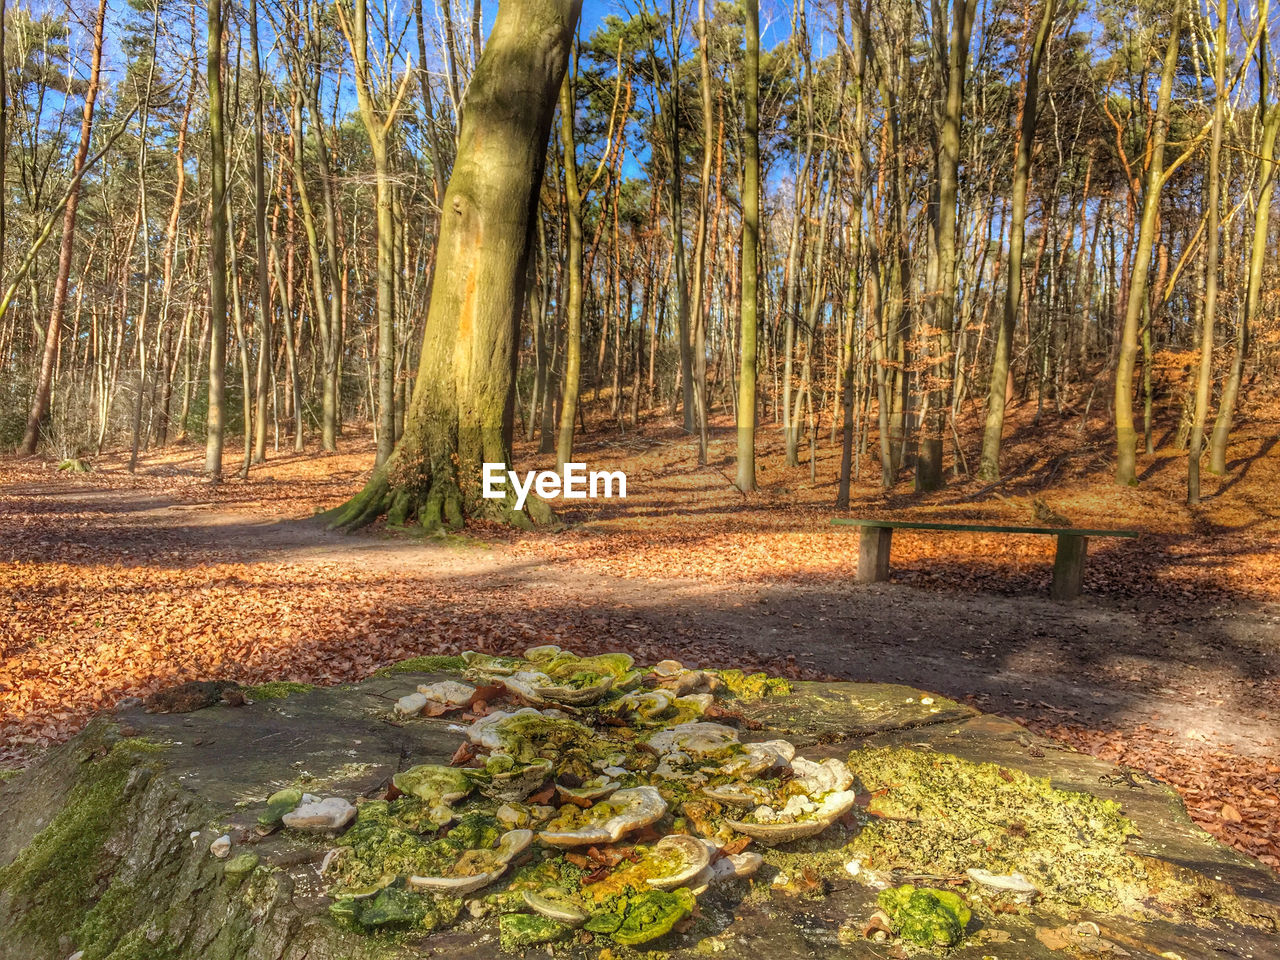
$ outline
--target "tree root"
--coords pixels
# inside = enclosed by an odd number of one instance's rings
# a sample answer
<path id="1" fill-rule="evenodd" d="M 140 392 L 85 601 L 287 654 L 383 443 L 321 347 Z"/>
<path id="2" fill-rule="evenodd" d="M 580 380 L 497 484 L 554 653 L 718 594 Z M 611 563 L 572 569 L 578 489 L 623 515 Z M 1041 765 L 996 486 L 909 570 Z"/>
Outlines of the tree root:
<path id="1" fill-rule="evenodd" d="M 389 511 L 392 501 L 390 486 L 384 469 L 379 469 L 371 478 L 362 491 L 345 503 L 320 514 L 320 518 L 325 521 L 327 529 L 333 530 L 337 529 L 349 532 L 365 527 Z"/>
<path id="2" fill-rule="evenodd" d="M 393 484 L 385 466 L 374 473 L 362 491 L 346 502 L 318 515 L 325 522 L 327 529 L 351 532 L 364 528 L 385 515 L 388 526 L 416 525 L 426 532 L 455 531 L 462 529 L 468 518 L 486 519 L 525 530 L 544 528 L 555 530 L 561 528 L 558 518 L 546 502 L 536 497 L 530 497 L 521 509 L 515 509 L 513 496 L 502 500 L 479 500 L 469 505 L 460 487 L 451 476 L 429 483 L 424 496 L 409 485 Z"/>

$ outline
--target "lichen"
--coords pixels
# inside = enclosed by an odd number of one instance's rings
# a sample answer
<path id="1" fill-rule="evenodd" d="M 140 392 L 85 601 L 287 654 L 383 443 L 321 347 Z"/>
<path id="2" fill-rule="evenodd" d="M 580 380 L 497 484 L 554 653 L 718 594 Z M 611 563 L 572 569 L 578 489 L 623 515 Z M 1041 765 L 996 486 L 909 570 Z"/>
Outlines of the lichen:
<path id="1" fill-rule="evenodd" d="M 314 689 L 313 685 L 294 681 L 272 681 L 261 684 L 242 688 L 242 692 L 249 698 L 253 700 L 265 700 L 284 699 L 295 693 L 304 693 Z"/>
<path id="2" fill-rule="evenodd" d="M 884 748 L 853 751 L 848 762 L 864 793 L 872 795 L 866 812 L 872 816 L 852 844 L 873 870 L 907 867 L 914 872 L 948 875 L 976 867 L 998 873 L 1021 872 L 1051 900 L 1110 911 L 1121 902 L 1139 898 L 1142 886 L 1136 862 L 1124 848 L 1134 828 L 1115 802 L 1051 787 L 1048 780 L 988 763 L 975 763 L 953 756 L 909 749 Z"/>
<path id="3" fill-rule="evenodd" d="M 877 902 L 889 917 L 895 935 L 917 945 L 927 947 L 951 947 L 961 942 L 972 914 L 959 895 L 951 891 L 905 885 L 900 887 L 886 889 L 879 894 Z"/>

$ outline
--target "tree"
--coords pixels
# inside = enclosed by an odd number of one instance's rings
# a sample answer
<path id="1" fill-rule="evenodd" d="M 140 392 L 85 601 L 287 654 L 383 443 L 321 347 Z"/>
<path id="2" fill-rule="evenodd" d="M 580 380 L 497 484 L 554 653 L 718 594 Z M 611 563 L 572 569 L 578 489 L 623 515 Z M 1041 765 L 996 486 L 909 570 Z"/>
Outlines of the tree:
<path id="1" fill-rule="evenodd" d="M 760 191 L 759 186 L 759 19 L 758 0 L 744 0 L 746 19 L 746 55 L 744 65 L 744 104 L 745 126 L 743 145 L 742 202 L 740 374 L 737 419 L 737 487 L 744 493 L 756 490 L 755 461 L 755 446 L 757 354 L 758 264 Z"/>
<path id="2" fill-rule="evenodd" d="M 565 248 L 565 274 L 567 278 L 564 370 L 561 385 L 562 402 L 556 449 L 558 470 L 571 460 L 581 381 L 583 286 L 583 256 L 582 193 L 579 186 L 574 129 L 574 119 L 576 103 L 571 72 L 567 68 L 560 93 L 561 127 L 568 239 Z"/>
<path id="3" fill-rule="evenodd" d="M 253 89 L 253 183 L 256 283 L 255 298 L 261 339 L 257 367 L 255 424 L 253 462 L 264 462 L 266 447 L 267 395 L 269 387 L 272 328 L 268 274 L 265 177 L 263 84 L 259 38 L 257 0 L 250 0 L 248 9 Z"/>
<path id="4" fill-rule="evenodd" d="M 1272 69 L 1269 48 L 1268 2 L 1260 5 L 1258 57 L 1259 89 L 1258 106 L 1263 119 L 1258 150 L 1258 170 L 1259 192 L 1255 208 L 1252 241 L 1249 259 L 1244 306 L 1237 331 L 1231 366 L 1223 388 L 1218 411 L 1210 441 L 1210 472 L 1223 475 L 1227 470 L 1226 451 L 1252 325 L 1260 314 L 1263 272 L 1270 254 L 1268 235 L 1276 174 L 1275 152 L 1280 126 L 1280 102 L 1270 104 Z"/>
<path id="5" fill-rule="evenodd" d="M 1173 87 L 1176 75 L 1183 13 L 1180 0 L 1174 10 L 1162 72 L 1151 136 L 1149 165 L 1142 200 L 1142 211 L 1137 245 L 1131 270 L 1115 380 L 1115 422 L 1117 449 L 1116 482 L 1127 485 L 1136 483 L 1136 435 L 1133 418 L 1133 375 L 1138 347 L 1139 325 L 1147 300 L 1148 278 L 1156 236 L 1161 192 L 1167 179 L 1164 162 Z"/>
<path id="6" fill-rule="evenodd" d="M 82 178 L 87 164 L 96 101 L 99 90 L 106 11 L 106 0 L 99 0 L 93 31 L 93 43 L 88 86 L 85 95 L 79 138 L 63 213 L 63 229 L 56 278 L 36 388 L 19 453 L 27 457 L 35 454 L 42 424 L 49 410 L 55 362 L 57 358 L 75 242 L 77 212 Z"/>
<path id="7" fill-rule="evenodd" d="M 329 514 L 330 525 L 349 529 L 367 524 L 383 514 L 394 524 L 415 520 L 424 528 L 460 527 L 468 517 L 489 517 L 520 525 L 550 516 L 535 500 L 517 512 L 511 492 L 502 500 L 484 500 L 480 476 L 483 463 L 510 461 L 518 329 L 526 288 L 525 279 L 550 127 L 581 8 L 581 0 L 502 0 L 490 36 L 467 89 L 456 158 L 444 199 L 435 270 L 418 371 L 402 438 L 389 460 L 377 469 L 361 493 Z"/>
<path id="8" fill-rule="evenodd" d="M 1045 0 L 1040 26 L 1034 39 L 1026 74 L 1019 139 L 1015 161 L 1010 217 L 1009 262 L 1001 323 L 998 330 L 991 370 L 980 470 L 981 479 L 992 481 L 999 477 L 999 454 L 1004 422 L 1006 393 L 1015 320 L 1021 305 L 1023 277 L 1023 257 L 1028 187 L 1036 125 L 1039 75 L 1056 12 L 1056 0 Z"/>
<path id="9" fill-rule="evenodd" d="M 1204 294 L 1199 365 L 1197 372 L 1191 433 L 1188 452 L 1188 504 L 1194 506 L 1200 502 L 1200 470 L 1212 375 L 1212 359 L 1219 287 L 1221 159 L 1228 94 L 1226 83 L 1227 39 L 1227 0 L 1218 0 L 1217 21 L 1214 37 L 1214 106 L 1207 178 L 1206 243 L 1204 263 Z"/>
<path id="10" fill-rule="evenodd" d="M 394 251 L 393 188 L 390 177 L 389 134 L 413 71 L 407 69 L 392 102 L 382 109 L 376 102 L 368 49 L 368 23 L 367 0 L 355 0 L 354 16 L 350 25 L 342 17 L 342 24 L 355 61 L 355 80 L 360 113 L 369 141 L 375 167 L 377 262 L 378 396 L 376 465 L 380 466 L 391 454 L 395 436 L 394 370 L 394 292 L 395 276 Z"/>
<path id="11" fill-rule="evenodd" d="M 207 84 L 209 96 L 208 120 L 210 147 L 210 172 L 209 313 L 210 339 L 205 473 L 215 482 L 221 479 L 224 423 L 224 386 L 226 355 L 227 294 L 226 289 L 227 245 L 226 172 L 222 84 L 223 49 L 222 44 L 223 20 L 221 0 L 207 0 Z"/>
<path id="12" fill-rule="evenodd" d="M 7 187 L 8 125 L 8 72 L 5 37 L 7 16 L 7 4 L 0 0 L 0 269 L 2 269 L 7 221 L 6 203 Z"/>
<path id="13" fill-rule="evenodd" d="M 931 223 L 933 234 L 927 284 L 933 303 L 933 330 L 928 333 L 936 351 L 927 418 L 924 424 L 915 480 L 916 490 L 929 491 L 943 486 L 943 435 L 947 420 L 947 406 L 942 385 L 948 379 L 945 372 L 950 363 L 956 302 L 956 207 L 958 192 L 961 126 L 964 110 L 964 90 L 969 61 L 969 48 L 977 0 L 951 0 L 951 19 L 949 31 L 942 18 L 943 4 L 935 0 L 933 22 L 935 70 L 943 80 L 943 106 L 938 125 Z"/>

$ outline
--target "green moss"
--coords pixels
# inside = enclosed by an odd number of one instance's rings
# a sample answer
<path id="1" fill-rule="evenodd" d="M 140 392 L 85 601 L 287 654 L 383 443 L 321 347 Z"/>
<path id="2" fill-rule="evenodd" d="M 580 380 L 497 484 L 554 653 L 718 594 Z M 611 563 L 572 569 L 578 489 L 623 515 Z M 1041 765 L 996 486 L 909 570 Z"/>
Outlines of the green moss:
<path id="1" fill-rule="evenodd" d="M 142 882 L 132 883 L 124 880 L 118 872 L 113 878 L 107 890 L 85 917 L 73 939 L 84 952 L 83 960 L 176 960 L 181 954 L 180 948 L 164 932 L 164 922 L 152 923 L 147 918 L 152 899 L 156 894 Z M 243 854 L 238 859 L 248 856 L 257 859 L 254 854 Z"/>
<path id="2" fill-rule="evenodd" d="M 124 882 L 116 877 L 102 896 L 87 914 L 76 935 L 76 942 L 84 949 L 87 960 L 95 960 L 113 953 L 123 932 L 129 930 L 137 919 L 137 908 L 140 891 L 132 885 Z"/>
<path id="3" fill-rule="evenodd" d="M 91 954 L 86 950 L 85 960 L 90 960 L 91 955 L 95 960 L 141 960 L 177 960 L 181 956 L 180 947 L 172 943 L 167 938 L 161 937 L 153 943 L 145 929 L 134 929 L 127 933 L 108 954 Z"/>
<path id="4" fill-rule="evenodd" d="M 503 951 L 515 953 L 535 945 L 552 942 L 565 938 L 571 931 L 569 927 L 549 919 L 536 915 L 512 913 L 503 915 L 499 919 L 500 946 Z"/>
<path id="5" fill-rule="evenodd" d="M 359 920 L 362 925 L 368 928 L 418 926 L 433 912 L 429 908 L 429 903 L 425 897 L 404 889 L 388 888 L 376 894 L 360 912 Z"/>
<path id="6" fill-rule="evenodd" d="M 733 696 L 741 700 L 756 700 L 792 694 L 792 684 L 783 678 L 771 677 L 763 672 L 747 675 L 741 670 L 731 669 L 719 671 L 719 676 Z"/>
<path id="7" fill-rule="evenodd" d="M 106 934 L 108 913 L 114 916 L 130 892 L 114 884 L 103 894 L 99 878 L 108 872 L 104 867 L 104 845 L 121 823 L 119 817 L 133 777 L 137 784 L 144 784 L 156 770 L 145 759 L 165 748 L 137 738 L 118 742 L 106 756 L 88 763 L 53 819 L 9 865 L 0 870 L 0 885 L 13 899 L 11 910 L 23 931 L 54 947 L 67 930 L 84 918 L 87 930 L 83 936 Z M 93 906 L 100 896 L 108 905 L 101 909 Z"/>
<path id="8" fill-rule="evenodd" d="M 347 847 L 347 853 L 338 861 L 337 880 L 339 888 L 366 888 L 389 876 L 434 875 L 453 862 L 457 855 L 456 846 L 444 842 L 424 839 L 392 813 L 386 800 L 361 804 L 355 823 L 338 841 L 340 847 Z"/>
<path id="9" fill-rule="evenodd" d="M 340 898 L 331 905 L 330 914 L 345 924 L 361 931 L 413 931 L 417 933 L 429 933 L 454 923 L 461 911 L 462 901 L 455 898 L 433 896 L 412 891 L 400 886 L 385 888 L 373 897 L 364 899 Z"/>
<path id="10" fill-rule="evenodd" d="M 695 905 L 694 895 L 685 887 L 671 892 L 652 890 L 632 896 L 617 897 L 610 905 L 591 916 L 584 926 L 588 931 L 609 936 L 617 943 L 626 946 L 635 946 L 649 942 L 669 933 L 676 924 L 691 913 Z"/>
<path id="11" fill-rule="evenodd" d="M 379 670 L 376 675 L 381 676 L 389 676 L 405 673 L 429 673 L 451 671 L 460 672 L 466 668 L 466 662 L 459 656 L 427 655 L 404 660 Z"/>
<path id="12" fill-rule="evenodd" d="M 894 934 L 919 946 L 932 947 L 949 947 L 961 942 L 972 914 L 958 895 L 951 891 L 905 885 L 881 891 L 877 899 L 878 904 L 890 918 Z"/>
<path id="13" fill-rule="evenodd" d="M 536 713 L 516 713 L 501 720 L 489 728 L 490 735 L 495 736 L 502 747 L 501 752 L 522 763 L 529 763 L 540 758 L 559 760 L 567 749 L 584 745 L 595 745 L 599 739 L 593 730 L 573 720 L 549 717 Z"/>
<path id="14" fill-rule="evenodd" d="M 0 785 L 16 777 L 21 773 L 21 769 L 11 768 L 0 769 Z"/>
<path id="15" fill-rule="evenodd" d="M 262 700 L 283 699 L 295 693 L 304 693 L 314 689 L 313 685 L 292 681 L 272 681 L 266 683 L 242 688 L 243 693 L 252 700 Z"/>
<path id="16" fill-rule="evenodd" d="M 457 845 L 458 850 L 492 848 L 497 844 L 504 832 L 502 825 L 495 817 L 479 812 L 472 812 L 462 817 L 448 832 L 446 838 L 449 843 Z"/>

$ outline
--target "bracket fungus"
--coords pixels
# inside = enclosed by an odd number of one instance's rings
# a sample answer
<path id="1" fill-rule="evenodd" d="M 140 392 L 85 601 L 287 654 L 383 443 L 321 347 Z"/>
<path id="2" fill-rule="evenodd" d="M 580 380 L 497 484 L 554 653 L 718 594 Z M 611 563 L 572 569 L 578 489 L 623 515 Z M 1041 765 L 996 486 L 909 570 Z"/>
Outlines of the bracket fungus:
<path id="1" fill-rule="evenodd" d="M 667 810 L 667 804 L 657 789 L 651 785 L 615 791 L 607 800 L 598 802 L 587 808 L 565 807 L 559 816 L 552 820 L 539 832 L 538 837 L 544 843 L 558 847 L 570 847 L 617 842 L 629 833 L 650 825 L 659 820 Z"/>

